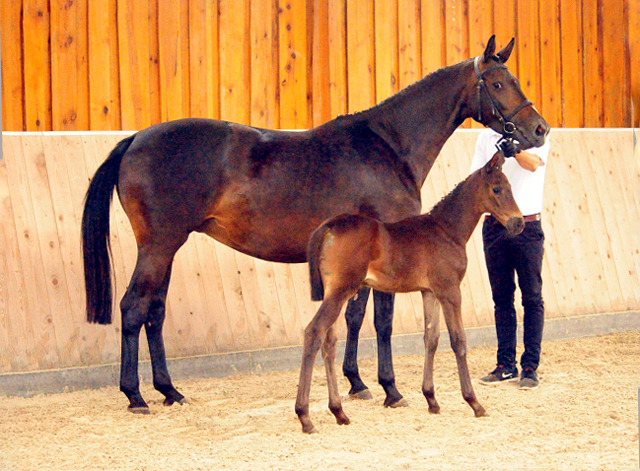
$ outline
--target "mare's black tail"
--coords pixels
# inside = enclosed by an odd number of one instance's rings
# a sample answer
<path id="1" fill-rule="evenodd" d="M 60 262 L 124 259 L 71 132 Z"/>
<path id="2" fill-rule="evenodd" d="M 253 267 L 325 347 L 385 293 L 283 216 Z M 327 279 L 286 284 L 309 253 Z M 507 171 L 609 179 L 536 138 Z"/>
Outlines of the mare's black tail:
<path id="1" fill-rule="evenodd" d="M 114 191 L 118 181 L 119 171 L 122 158 L 135 136 L 135 134 L 119 142 L 96 172 L 91 181 L 85 199 L 81 228 L 86 297 L 87 321 L 92 323 L 107 324 L 112 323 L 112 315 L 113 303 L 110 252 L 110 208 Z"/>

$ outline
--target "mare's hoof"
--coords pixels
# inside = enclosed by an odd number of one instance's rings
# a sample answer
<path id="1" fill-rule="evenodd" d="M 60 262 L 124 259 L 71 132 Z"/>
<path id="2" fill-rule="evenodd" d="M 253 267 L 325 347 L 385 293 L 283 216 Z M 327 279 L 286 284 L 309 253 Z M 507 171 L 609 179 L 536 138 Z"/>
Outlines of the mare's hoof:
<path id="1" fill-rule="evenodd" d="M 369 389 L 365 389 L 356 393 L 349 393 L 349 397 L 352 399 L 361 400 L 370 400 L 374 399 Z"/>
<path id="2" fill-rule="evenodd" d="M 174 404 L 175 403 L 182 405 L 190 404 L 190 403 L 187 399 L 183 397 L 183 398 L 178 400 L 174 400 L 169 398 L 166 398 L 163 403 L 164 406 L 170 406 Z"/>
<path id="3" fill-rule="evenodd" d="M 141 406 L 134 407 L 128 406 L 128 411 L 135 414 L 148 415 L 150 414 L 150 410 L 149 407 L 139 407 Z"/>
<path id="4" fill-rule="evenodd" d="M 434 414 L 440 414 L 440 406 L 432 408 L 430 406 L 429 410 L 429 413 Z"/>
<path id="5" fill-rule="evenodd" d="M 408 407 L 409 405 L 407 401 L 403 398 L 400 399 L 393 403 L 388 405 L 385 404 L 385 407 L 393 408 Z"/>

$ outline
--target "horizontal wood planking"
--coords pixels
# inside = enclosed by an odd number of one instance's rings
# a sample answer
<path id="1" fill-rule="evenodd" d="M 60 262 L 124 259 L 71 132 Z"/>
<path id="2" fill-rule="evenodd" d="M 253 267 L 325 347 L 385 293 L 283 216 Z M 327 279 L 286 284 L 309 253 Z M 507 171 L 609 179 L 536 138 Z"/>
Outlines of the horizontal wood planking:
<path id="1" fill-rule="evenodd" d="M 84 195 L 90 177 L 125 133 L 3 133 L 4 160 L 0 161 L 0 373 L 112 363 L 119 360 L 120 322 L 118 309 L 110 326 L 89 325 L 85 321 L 82 264 L 79 242 L 79 225 Z M 547 238 L 543 271 L 545 304 L 548 319 L 612 312 L 640 310 L 640 195 L 640 155 L 634 148 L 632 130 L 553 130 L 550 136 L 552 150 L 547 171 L 543 223 Z M 179 357 L 301 345 L 304 328 L 319 306 L 311 301 L 306 264 L 291 265 L 263 262 L 236 252 L 200 234 L 193 234 L 176 256 L 168 300 L 168 313 L 165 329 L 168 357 Z M 426 211 L 467 175 L 478 131 L 474 130 L 457 131 L 444 147 L 422 190 L 423 206 Z M 468 245 L 469 267 L 463 285 L 463 314 L 465 327 L 487 327 L 494 321 L 479 226 Z M 116 281 L 115 306 L 119 303 L 135 266 L 136 250 L 131 228 L 116 197 L 111 215 L 112 243 Z M 419 294 L 398 294 L 393 334 L 414 334 L 422 331 L 422 308 Z M 370 301 L 362 337 L 374 337 Z M 148 358 L 144 334 L 141 338 L 141 358 Z M 345 337 L 345 325 L 339 320 L 339 337 Z M 522 308 L 517 306 L 518 317 L 522 318 Z"/>
<path id="2" fill-rule="evenodd" d="M 562 2 L 558 0 L 477 0 L 420 2 L 416 0 L 268 0 L 182 0 L 168 3 L 157 0 L 86 0 L 45 2 L 41 0 L 24 0 L 20 2 L 3 1 L 1 14 L 3 129 L 7 131 L 86 130 L 117 129 L 138 130 L 161 121 L 191 116 L 231 119 L 272 128 L 301 128 L 317 125 L 346 111 L 360 111 L 438 68 L 480 54 L 490 34 L 496 34 L 499 48 L 516 36 L 516 50 L 508 65 L 520 78 L 527 92 L 553 127 L 627 127 L 640 125 L 640 74 L 633 65 L 640 62 L 640 0 L 586 0 L 582 2 Z M 479 126 L 468 119 L 463 127 Z"/>

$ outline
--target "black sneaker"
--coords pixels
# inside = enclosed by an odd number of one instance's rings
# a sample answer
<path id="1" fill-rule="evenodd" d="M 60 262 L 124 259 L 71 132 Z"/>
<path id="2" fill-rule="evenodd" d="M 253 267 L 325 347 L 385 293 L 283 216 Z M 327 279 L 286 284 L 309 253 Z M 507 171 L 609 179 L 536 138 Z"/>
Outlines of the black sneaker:
<path id="1" fill-rule="evenodd" d="M 498 365 L 497 368 L 488 375 L 479 379 L 480 383 L 486 385 L 492 385 L 516 381 L 518 380 L 518 371 L 516 367 L 509 368 L 502 365 Z"/>
<path id="2" fill-rule="evenodd" d="M 527 390 L 536 389 L 539 384 L 539 379 L 537 374 L 535 370 L 531 368 L 526 368 L 522 371 L 520 379 L 519 389 Z"/>

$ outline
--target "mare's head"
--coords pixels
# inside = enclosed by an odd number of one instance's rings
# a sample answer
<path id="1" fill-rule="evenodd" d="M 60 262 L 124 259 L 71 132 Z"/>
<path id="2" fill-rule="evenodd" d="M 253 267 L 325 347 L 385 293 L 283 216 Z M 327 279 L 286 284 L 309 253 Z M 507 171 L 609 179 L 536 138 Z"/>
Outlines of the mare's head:
<path id="1" fill-rule="evenodd" d="M 516 40 L 512 38 L 508 45 L 496 53 L 495 36 L 491 36 L 483 54 L 474 60 L 475 90 L 476 97 L 470 100 L 475 103 L 476 112 L 474 118 L 483 124 L 506 136 L 510 136 L 519 141 L 521 148 L 526 149 L 543 145 L 550 128 L 548 124 L 526 97 L 521 89 L 518 79 L 510 72 L 505 64 L 511 55 Z"/>
<path id="2" fill-rule="evenodd" d="M 481 211 L 491 213 L 499 222 L 505 226 L 510 235 L 518 235 L 524 228 L 524 221 L 523 216 L 513 196 L 510 184 L 506 176 L 502 171 L 502 166 L 505 159 L 502 153 L 496 153 L 492 159 L 479 171 L 482 178 L 482 187 L 479 191 L 480 207 Z"/>

